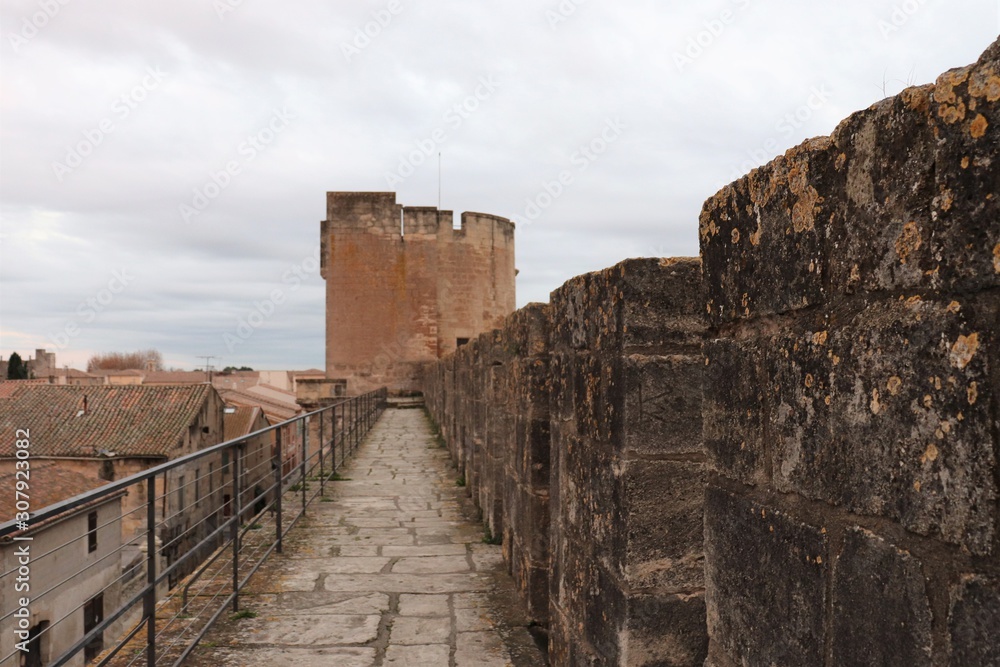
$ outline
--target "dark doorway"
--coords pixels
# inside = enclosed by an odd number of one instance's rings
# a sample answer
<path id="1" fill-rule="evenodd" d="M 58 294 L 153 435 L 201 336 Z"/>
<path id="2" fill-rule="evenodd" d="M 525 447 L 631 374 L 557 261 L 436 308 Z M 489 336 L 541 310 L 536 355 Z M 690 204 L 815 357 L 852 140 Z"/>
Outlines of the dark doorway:
<path id="1" fill-rule="evenodd" d="M 104 611 L 103 592 L 92 598 L 85 603 L 83 608 L 84 618 L 84 634 L 86 635 L 101 623 L 104 619 Z M 103 633 L 99 633 L 90 643 L 85 646 L 85 661 L 89 662 L 96 658 L 104 649 L 103 638 Z"/>
<path id="2" fill-rule="evenodd" d="M 27 646 L 28 650 L 23 656 L 21 663 L 22 667 L 43 667 L 44 663 L 43 659 L 49 656 L 43 656 L 42 645 L 43 639 L 47 638 L 43 633 L 49 628 L 49 621 L 41 621 L 30 629 Z"/>

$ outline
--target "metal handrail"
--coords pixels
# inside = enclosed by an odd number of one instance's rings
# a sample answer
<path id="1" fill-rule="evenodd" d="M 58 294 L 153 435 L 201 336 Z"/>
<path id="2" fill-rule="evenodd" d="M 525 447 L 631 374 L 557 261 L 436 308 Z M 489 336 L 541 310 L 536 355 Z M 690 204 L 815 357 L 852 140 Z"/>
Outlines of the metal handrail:
<path id="1" fill-rule="evenodd" d="M 164 627 L 164 631 L 187 612 L 189 590 L 224 553 L 232 556 L 232 588 L 223 601 L 197 635 L 180 646 L 183 650 L 178 659 L 163 654 L 176 667 L 187 657 L 229 604 L 238 612 L 240 591 L 273 551 L 282 551 L 282 539 L 304 515 L 309 502 L 324 493 L 326 476 L 334 473 L 385 409 L 387 393 L 385 388 L 349 399 L 166 462 L 72 498 L 31 513 L 28 523 L 33 525 L 79 508 L 123 493 L 127 488 L 145 483 L 146 495 L 143 505 L 118 516 L 117 524 L 146 507 L 144 539 L 140 532 L 103 557 L 102 561 L 133 547 L 135 538 L 146 540 L 146 585 L 139 590 L 133 577 L 118 576 L 100 590 L 101 595 L 113 586 L 121 586 L 119 605 L 104 615 L 92 628 L 49 664 L 54 667 L 66 664 L 98 638 L 104 651 L 96 666 L 109 665 L 127 645 L 139 639 L 143 626 L 147 630 L 144 651 L 147 665 L 158 665 L 157 644 L 159 637 L 156 620 L 158 606 L 167 599 L 158 589 L 167 582 L 174 586 L 172 577 L 185 577 L 182 609 Z M 170 491 L 166 483 L 168 471 L 229 452 L 229 464 L 218 467 L 222 485 L 215 488 L 211 483 L 214 474 L 209 466 L 210 488 L 205 498 L 196 490 L 191 503 L 179 502 L 179 511 L 167 513 L 167 500 L 203 478 L 196 472 L 195 479 Z M 258 541 L 241 560 L 241 544 L 265 515 L 274 515 L 275 531 L 269 542 Z M 294 480 L 301 484 L 301 507 L 292 512 L 285 526 L 283 495 L 294 490 Z M 11 544 L 24 527 L 16 520 L 0 524 L 0 544 Z M 116 621 L 131 624 L 126 627 L 105 647 L 104 634 Z M 307 492 L 307 480 L 319 466 L 319 489 L 310 496 Z M 318 448 L 309 454 L 310 427 L 318 419 Z M 256 484 L 267 480 L 267 473 L 260 474 L 270 458 L 274 472 L 272 483 L 263 488 Z M 206 514 L 192 526 L 175 522 L 195 512 Z M 274 432 L 272 453 L 259 458 L 267 443 L 260 440 Z M 49 556 L 82 538 L 78 535 L 43 554 Z M 232 508 L 218 527 L 207 519 L 227 510 Z M 43 635 L 68 618 L 64 615 L 42 630 Z M 8 655 L 0 654 L 0 667 L 18 655 L 17 651 Z M 157 476 L 164 476 L 163 494 L 156 495 Z M 294 427 L 299 436 L 286 443 L 285 433 Z M 67 579 L 65 584 L 96 564 L 89 564 Z M 134 622 L 125 614 L 136 613 L 141 606 L 141 618 Z M 195 572 L 185 575 L 183 568 L 194 562 Z M 244 461 L 250 442 L 257 447 Z M 42 594 L 55 594 L 61 583 Z M 160 544 L 156 542 L 163 528 L 167 529 Z M 203 607 L 197 619 L 214 607 Z M 164 503 L 159 522 L 157 504 Z M 257 551 L 266 545 L 266 551 L 257 559 Z M 166 559 L 161 569 L 158 559 L 161 555 Z M 188 627 L 184 627 L 180 638 L 186 638 Z M 244 468 L 252 472 L 249 478 L 243 474 Z M 296 463 L 284 472 L 289 460 Z M 206 584 L 214 584 L 218 572 Z M 258 509 L 250 516 L 246 509 Z M 0 574 L 1 581 L 11 573 Z M 242 526 L 246 518 L 253 523 Z"/>
<path id="2" fill-rule="evenodd" d="M 40 510 L 32 512 L 29 522 L 35 524 L 73 509 L 87 503 L 109 495 L 117 491 L 123 490 L 137 483 L 212 454 L 219 453 L 242 441 L 252 440 L 289 424 L 314 416 L 350 402 L 359 397 L 345 399 L 340 402 L 304 415 L 299 415 L 278 424 L 269 426 L 249 434 L 232 439 L 165 462 L 117 481 L 113 481 L 98 488 L 48 506 Z M 18 531 L 17 520 L 11 520 L 0 524 L 0 540 Z"/>

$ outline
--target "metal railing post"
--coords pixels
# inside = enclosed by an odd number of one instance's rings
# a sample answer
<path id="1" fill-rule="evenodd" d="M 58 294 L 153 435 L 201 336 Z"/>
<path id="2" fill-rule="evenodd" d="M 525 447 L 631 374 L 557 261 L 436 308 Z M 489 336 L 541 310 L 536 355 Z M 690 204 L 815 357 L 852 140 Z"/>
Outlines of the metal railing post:
<path id="1" fill-rule="evenodd" d="M 332 470 L 335 472 L 339 470 L 340 464 L 337 457 L 338 437 L 338 425 L 337 406 L 335 405 L 331 413 L 332 425 L 332 444 L 331 448 L 332 452 Z"/>
<path id="2" fill-rule="evenodd" d="M 324 439 L 324 418 L 325 412 L 320 412 L 319 419 L 319 469 L 321 498 L 325 495 L 324 455 L 323 451 L 325 446 Z"/>
<path id="3" fill-rule="evenodd" d="M 301 480 L 302 502 L 302 514 L 305 514 L 307 503 L 307 458 L 308 450 L 307 446 L 308 440 L 308 431 L 309 421 L 307 416 L 302 419 L 302 445 Z"/>
<path id="4" fill-rule="evenodd" d="M 282 489 L 283 481 L 282 428 L 280 427 L 275 430 L 275 442 L 274 455 L 275 459 L 272 463 L 274 470 L 274 489 L 275 496 L 274 501 L 274 505 L 276 521 L 276 553 L 282 553 Z"/>
<path id="5" fill-rule="evenodd" d="M 354 396 L 354 429 L 352 433 L 354 437 L 354 441 L 351 445 L 351 453 L 353 454 L 358 447 L 358 426 L 360 426 L 361 418 L 361 404 L 360 406 L 361 396 Z"/>
<path id="6" fill-rule="evenodd" d="M 233 613 L 239 612 L 239 568 L 240 532 L 242 513 L 241 495 L 239 482 L 241 473 L 242 443 L 233 446 L 234 451 L 231 457 L 233 461 L 233 476 L 232 480 L 233 490 L 232 500 L 233 508 L 232 520 L 233 564 L 232 578 L 233 590 Z"/>
<path id="7" fill-rule="evenodd" d="M 155 475 L 147 479 L 147 585 L 149 589 L 144 596 L 144 614 L 147 626 L 147 667 L 154 667 L 156 663 L 156 559 L 157 552 L 156 543 L 156 513 L 155 508 L 156 496 Z"/>

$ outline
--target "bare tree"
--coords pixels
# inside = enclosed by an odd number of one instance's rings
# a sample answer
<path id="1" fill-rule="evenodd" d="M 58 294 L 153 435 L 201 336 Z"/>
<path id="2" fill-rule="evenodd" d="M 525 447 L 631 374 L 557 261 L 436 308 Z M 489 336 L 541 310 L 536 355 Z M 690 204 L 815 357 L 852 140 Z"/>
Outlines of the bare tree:
<path id="1" fill-rule="evenodd" d="M 92 372 L 98 370 L 122 370 L 133 369 L 157 371 L 163 371 L 163 362 L 161 353 L 154 349 L 148 349 L 127 353 L 115 352 L 96 354 L 89 359 L 87 365 L 87 371 Z"/>

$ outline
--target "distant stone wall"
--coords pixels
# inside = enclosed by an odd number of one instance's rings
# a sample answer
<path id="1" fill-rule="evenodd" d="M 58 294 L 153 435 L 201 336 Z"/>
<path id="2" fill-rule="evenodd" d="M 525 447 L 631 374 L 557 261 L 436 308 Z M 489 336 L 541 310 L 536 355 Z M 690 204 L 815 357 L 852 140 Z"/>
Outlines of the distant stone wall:
<path id="1" fill-rule="evenodd" d="M 504 557 L 534 621 L 549 627 L 552 664 L 687 665 L 703 662 L 706 649 L 702 544 L 704 453 L 701 441 L 701 340 L 706 327 L 699 260 L 682 260 L 631 260 L 604 271 L 579 277 L 553 293 L 551 306 L 532 304 L 510 316 L 501 329 L 481 335 L 452 356 L 427 368 L 424 383 L 425 398 L 480 509 L 489 536 L 502 536 Z"/>
<path id="2" fill-rule="evenodd" d="M 1000 512 L 998 506 L 1000 435 L 1000 153 L 1000 46 L 994 44 L 977 65 L 944 73 L 935 85 L 913 88 L 846 119 L 829 138 L 811 140 L 722 190 L 704 205 L 700 229 L 712 333 L 706 348 L 705 438 L 711 465 L 705 516 L 710 665 L 902 665 L 1000 665 Z"/>

